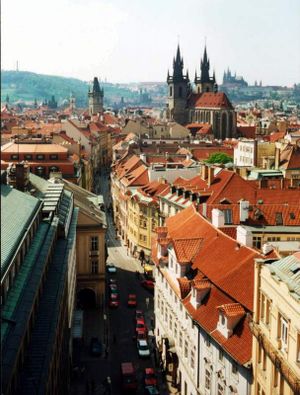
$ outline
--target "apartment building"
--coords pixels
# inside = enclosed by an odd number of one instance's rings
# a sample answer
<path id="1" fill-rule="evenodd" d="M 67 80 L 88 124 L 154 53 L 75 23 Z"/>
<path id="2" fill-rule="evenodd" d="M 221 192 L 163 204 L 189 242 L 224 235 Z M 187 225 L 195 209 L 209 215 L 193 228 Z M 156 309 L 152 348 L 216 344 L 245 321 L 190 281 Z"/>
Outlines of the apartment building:
<path id="1" fill-rule="evenodd" d="M 199 214 L 193 205 L 167 219 L 165 227 L 158 227 L 152 250 L 152 259 L 156 266 L 155 275 L 156 282 L 155 303 L 156 320 L 155 333 L 160 356 L 167 373 L 172 379 L 172 385 L 183 395 L 209 394 L 227 395 L 236 394 L 249 395 L 252 378 L 251 365 L 252 339 L 248 320 L 252 316 L 253 304 L 254 258 L 262 257 L 257 251 L 239 245 L 235 240 L 216 228 Z"/>
<path id="2" fill-rule="evenodd" d="M 2 322 L 1 327 L 2 368 L 1 383 L 2 394 L 35 394 L 37 389 L 44 394 L 64 394 L 69 392 L 69 380 L 71 351 L 70 344 L 70 336 L 75 299 L 76 279 L 76 228 L 78 212 L 73 203 L 73 195 L 64 189 L 62 185 L 52 184 L 34 175 L 31 180 L 27 180 L 21 183 L 19 177 L 15 183 L 16 188 L 27 189 L 32 193 L 25 193 L 6 184 L 2 177 L 1 190 L 1 297 Z M 27 171 L 22 174 L 27 178 Z"/>
<path id="3" fill-rule="evenodd" d="M 253 378 L 252 395 L 289 395 L 300 394 L 300 274 L 300 253 L 298 252 L 279 260 L 256 260 L 255 269 L 254 310 L 252 327 L 253 339 Z"/>

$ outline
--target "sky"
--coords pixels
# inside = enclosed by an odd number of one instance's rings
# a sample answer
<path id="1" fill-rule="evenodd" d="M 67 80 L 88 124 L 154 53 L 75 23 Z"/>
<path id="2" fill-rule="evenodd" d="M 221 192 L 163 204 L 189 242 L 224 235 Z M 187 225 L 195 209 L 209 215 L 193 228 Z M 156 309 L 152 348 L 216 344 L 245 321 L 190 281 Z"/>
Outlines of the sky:
<path id="1" fill-rule="evenodd" d="M 300 1 L 296 0 L 86 0 L 2 0 L 1 25 L 1 69 L 14 71 L 18 60 L 19 70 L 78 78 L 89 82 L 96 75 L 103 81 L 126 83 L 126 82 L 165 81 L 168 69 L 172 72 L 172 60 L 179 42 L 184 61 L 184 67 L 188 68 L 190 77 L 194 78 L 195 70 L 200 70 L 200 63 L 206 40 L 212 73 L 215 69 L 218 84 L 222 82 L 223 73 L 228 67 L 246 80 L 250 84 L 261 80 L 263 85 L 279 85 L 290 86 L 300 82 Z"/>

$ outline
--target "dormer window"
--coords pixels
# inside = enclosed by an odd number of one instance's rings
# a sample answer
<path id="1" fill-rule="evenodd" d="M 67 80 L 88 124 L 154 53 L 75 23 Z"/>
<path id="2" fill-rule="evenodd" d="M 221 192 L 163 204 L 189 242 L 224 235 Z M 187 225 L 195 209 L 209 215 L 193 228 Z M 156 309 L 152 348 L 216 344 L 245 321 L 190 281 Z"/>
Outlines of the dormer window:
<path id="1" fill-rule="evenodd" d="M 234 329 L 238 323 L 245 314 L 245 311 L 243 307 L 238 303 L 232 303 L 230 304 L 226 304 L 218 307 L 219 311 L 219 319 L 217 325 L 217 329 L 224 337 L 228 339 L 232 334 L 234 330 Z"/>
<path id="2" fill-rule="evenodd" d="M 209 292 L 211 286 L 209 281 L 207 280 L 195 280 L 193 281 L 192 290 L 192 294 L 191 303 L 196 310 L 200 305 Z"/>

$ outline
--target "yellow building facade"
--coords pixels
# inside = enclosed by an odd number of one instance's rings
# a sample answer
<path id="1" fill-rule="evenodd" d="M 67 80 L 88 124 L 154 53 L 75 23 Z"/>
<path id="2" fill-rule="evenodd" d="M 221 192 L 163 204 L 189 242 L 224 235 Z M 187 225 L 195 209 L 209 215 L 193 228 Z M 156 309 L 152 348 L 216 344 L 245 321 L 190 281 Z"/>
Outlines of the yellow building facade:
<path id="1" fill-rule="evenodd" d="M 154 202 L 152 198 L 146 197 L 137 192 L 128 200 L 128 212 L 127 235 L 129 251 L 133 256 L 139 257 L 140 252 L 144 251 L 145 256 L 149 257 L 151 253 L 151 239 L 154 234 L 155 228 L 159 225 L 158 205 Z"/>
<path id="2" fill-rule="evenodd" d="M 289 395 L 300 394 L 300 253 L 295 254 L 273 262 L 260 260 L 256 260 L 255 269 L 254 312 L 252 325 L 253 341 L 253 376 L 252 395 Z"/>

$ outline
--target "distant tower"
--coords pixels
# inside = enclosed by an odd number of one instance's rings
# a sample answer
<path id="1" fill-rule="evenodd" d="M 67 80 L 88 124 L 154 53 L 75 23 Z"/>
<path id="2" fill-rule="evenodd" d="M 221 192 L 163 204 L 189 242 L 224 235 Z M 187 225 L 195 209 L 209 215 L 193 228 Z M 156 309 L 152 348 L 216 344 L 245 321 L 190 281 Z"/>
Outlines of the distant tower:
<path id="1" fill-rule="evenodd" d="M 215 77 L 210 77 L 209 75 L 210 63 L 207 54 L 206 45 L 205 45 L 203 58 L 201 61 L 201 74 L 199 79 L 196 72 L 195 78 L 196 92 L 198 93 L 209 92 L 213 92 L 215 87 Z"/>
<path id="2" fill-rule="evenodd" d="M 10 101 L 9 96 L 7 93 L 6 98 L 6 100 L 5 101 L 7 106 L 9 103 L 9 99 Z"/>
<path id="3" fill-rule="evenodd" d="M 70 95 L 69 102 L 69 106 L 71 111 L 73 112 L 75 110 L 76 106 L 76 99 L 74 95 L 73 94 L 72 92 Z"/>
<path id="4" fill-rule="evenodd" d="M 99 82 L 97 77 L 94 77 L 93 86 L 91 91 L 90 89 L 88 93 L 89 109 L 89 114 L 91 115 L 95 115 L 103 112 L 103 101 L 104 93 L 103 89 L 100 88 Z"/>
<path id="5" fill-rule="evenodd" d="M 168 92 L 168 118 L 182 124 L 186 122 L 186 113 L 187 99 L 190 92 L 190 83 L 188 73 L 188 71 L 185 76 L 183 73 L 183 58 L 181 57 L 179 44 L 178 44 L 176 56 L 173 60 L 173 74 L 174 75 L 170 76 L 169 71 L 167 76 Z"/>
<path id="6" fill-rule="evenodd" d="M 38 107 L 37 100 L 35 97 L 34 102 L 34 108 L 37 108 Z"/>

